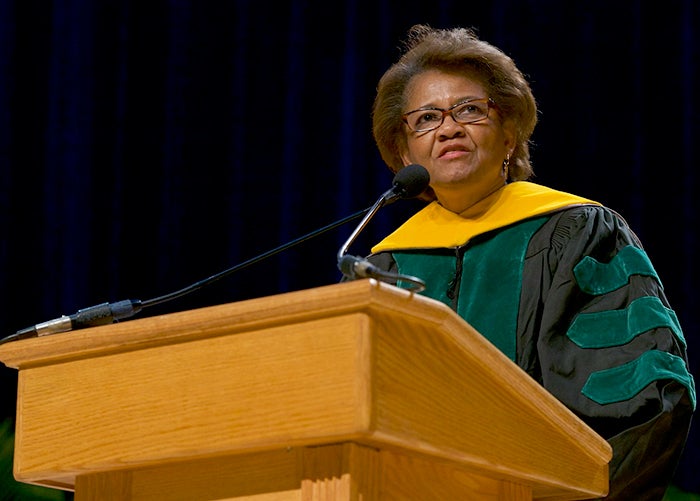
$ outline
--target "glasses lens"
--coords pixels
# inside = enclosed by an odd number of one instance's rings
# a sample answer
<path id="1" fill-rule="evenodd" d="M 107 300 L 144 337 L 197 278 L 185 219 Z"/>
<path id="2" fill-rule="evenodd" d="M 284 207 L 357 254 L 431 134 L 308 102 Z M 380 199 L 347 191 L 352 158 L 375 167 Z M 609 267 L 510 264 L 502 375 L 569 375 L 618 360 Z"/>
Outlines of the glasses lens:
<path id="1" fill-rule="evenodd" d="M 411 129 L 418 132 L 430 130 L 439 127 L 442 122 L 443 116 L 441 112 L 436 110 L 418 110 L 407 115 L 406 118 L 408 124 Z"/>
<path id="2" fill-rule="evenodd" d="M 453 110 L 452 114 L 455 120 L 461 123 L 471 123 L 487 118 L 489 109 L 487 102 L 483 101 L 472 101 L 464 103 Z"/>

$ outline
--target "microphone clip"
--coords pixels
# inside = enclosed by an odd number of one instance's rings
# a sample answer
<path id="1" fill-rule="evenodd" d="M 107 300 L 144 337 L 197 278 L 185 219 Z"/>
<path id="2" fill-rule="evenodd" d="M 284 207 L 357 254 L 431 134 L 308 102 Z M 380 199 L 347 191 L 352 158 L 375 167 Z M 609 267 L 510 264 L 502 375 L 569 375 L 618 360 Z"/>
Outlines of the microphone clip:
<path id="1" fill-rule="evenodd" d="M 426 286 L 425 282 L 421 279 L 413 276 L 394 273 L 382 270 L 374 265 L 367 259 L 346 254 L 339 259 L 338 267 L 345 277 L 351 280 L 366 278 L 373 278 L 385 282 L 393 283 L 398 286 L 400 281 L 408 284 L 408 289 L 414 292 L 420 292 L 424 290 Z"/>

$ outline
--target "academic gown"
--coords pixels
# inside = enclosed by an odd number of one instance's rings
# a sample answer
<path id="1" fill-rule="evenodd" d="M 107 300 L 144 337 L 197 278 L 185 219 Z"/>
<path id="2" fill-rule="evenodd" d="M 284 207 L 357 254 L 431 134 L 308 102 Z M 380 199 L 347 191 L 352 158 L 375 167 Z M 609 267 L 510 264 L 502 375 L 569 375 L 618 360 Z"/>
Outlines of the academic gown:
<path id="1" fill-rule="evenodd" d="M 424 294 L 451 306 L 455 311 L 612 445 L 613 457 L 610 463 L 610 491 L 607 500 L 661 500 L 672 476 L 685 443 L 696 402 L 694 380 L 688 370 L 685 339 L 680 324 L 665 295 L 661 281 L 637 237 L 620 215 L 596 202 L 529 182 L 514 182 L 485 199 L 465 217 L 452 213 L 433 201 L 375 247 L 368 259 L 383 270 L 422 278 L 426 283 Z"/>

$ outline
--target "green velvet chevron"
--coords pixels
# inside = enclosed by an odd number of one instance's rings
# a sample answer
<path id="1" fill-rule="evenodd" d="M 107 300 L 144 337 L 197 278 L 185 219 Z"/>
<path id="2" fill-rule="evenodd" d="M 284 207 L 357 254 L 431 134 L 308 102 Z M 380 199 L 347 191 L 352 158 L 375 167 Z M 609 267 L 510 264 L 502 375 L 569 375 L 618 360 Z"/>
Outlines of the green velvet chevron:
<path id="1" fill-rule="evenodd" d="M 647 255 L 643 250 L 633 246 L 627 246 L 620 250 L 609 263 L 602 263 L 589 256 L 584 257 L 574 268 L 574 273 L 578 284 L 581 290 L 589 294 L 596 295 L 606 294 L 623 286 L 629 281 L 629 277 L 633 275 L 643 275 L 655 277 L 659 284 L 662 284 L 653 266 Z"/>
<path id="2" fill-rule="evenodd" d="M 623 365 L 592 373 L 581 391 L 587 397 L 601 405 L 628 400 L 641 391 L 649 384 L 657 380 L 672 379 L 687 387 L 694 410 L 696 406 L 696 398 L 694 381 L 687 369 L 683 359 L 675 355 L 660 350 L 652 350 L 644 353 L 638 358 Z"/>
<path id="3" fill-rule="evenodd" d="M 574 343 L 583 348 L 602 348 L 626 344 L 639 335 L 652 329 L 666 327 L 672 330 L 681 343 L 685 346 L 686 342 L 678 319 L 674 311 L 665 307 L 657 297 L 647 296 L 636 299 L 626 309 L 604 311 L 593 313 L 584 313 L 577 316 L 568 330 L 567 335 Z"/>

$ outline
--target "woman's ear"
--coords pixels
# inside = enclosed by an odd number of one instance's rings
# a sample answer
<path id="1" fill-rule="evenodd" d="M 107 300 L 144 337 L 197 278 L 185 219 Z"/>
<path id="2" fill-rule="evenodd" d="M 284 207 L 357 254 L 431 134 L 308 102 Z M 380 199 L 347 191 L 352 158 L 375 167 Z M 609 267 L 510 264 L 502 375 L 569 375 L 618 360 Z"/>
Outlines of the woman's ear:
<path id="1" fill-rule="evenodd" d="M 403 151 L 400 153 L 400 157 L 403 163 L 404 167 L 409 165 L 413 163 L 407 151 Z"/>
<path id="2" fill-rule="evenodd" d="M 503 123 L 502 127 L 505 138 L 504 145 L 509 155 L 512 155 L 516 147 L 516 130 L 515 125 L 513 121 L 510 120 Z"/>

